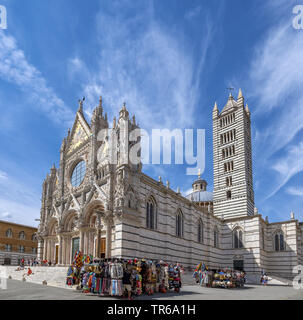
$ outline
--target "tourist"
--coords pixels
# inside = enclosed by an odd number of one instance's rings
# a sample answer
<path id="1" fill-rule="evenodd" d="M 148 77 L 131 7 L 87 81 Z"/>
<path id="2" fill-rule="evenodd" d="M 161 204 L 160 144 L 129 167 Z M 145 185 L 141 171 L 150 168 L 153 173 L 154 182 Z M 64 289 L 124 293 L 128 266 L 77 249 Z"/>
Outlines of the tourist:
<path id="1" fill-rule="evenodd" d="M 27 276 L 28 275 L 29 277 L 32 273 L 32 272 L 31 268 L 28 268 Z"/>
<path id="2" fill-rule="evenodd" d="M 268 277 L 266 273 L 264 273 L 263 277 L 262 282 L 264 286 L 267 286 L 268 282 Z"/>
<path id="3" fill-rule="evenodd" d="M 132 296 L 131 298 L 132 293 L 131 276 L 131 274 L 127 268 L 126 267 L 123 273 L 123 277 L 122 279 L 123 287 L 124 291 L 127 291 L 128 295 L 128 300 L 133 300 Z"/>

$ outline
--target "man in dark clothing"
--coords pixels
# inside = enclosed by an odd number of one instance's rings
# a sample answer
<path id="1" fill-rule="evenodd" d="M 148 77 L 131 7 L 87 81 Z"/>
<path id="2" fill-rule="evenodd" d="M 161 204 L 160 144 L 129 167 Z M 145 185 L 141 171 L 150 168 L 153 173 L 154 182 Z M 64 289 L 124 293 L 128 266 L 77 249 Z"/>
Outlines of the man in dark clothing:
<path id="1" fill-rule="evenodd" d="M 123 279 L 122 279 L 124 291 L 126 290 L 128 293 L 128 299 L 130 300 L 134 299 L 131 296 L 132 292 L 131 285 L 131 276 L 130 272 L 126 269 L 125 268 L 123 275 Z"/>

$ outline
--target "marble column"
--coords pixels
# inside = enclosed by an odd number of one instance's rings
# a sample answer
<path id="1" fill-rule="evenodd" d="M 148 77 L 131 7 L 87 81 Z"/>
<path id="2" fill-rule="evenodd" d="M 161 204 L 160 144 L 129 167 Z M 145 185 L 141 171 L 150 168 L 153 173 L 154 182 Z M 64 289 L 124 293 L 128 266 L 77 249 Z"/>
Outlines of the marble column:
<path id="1" fill-rule="evenodd" d="M 47 259 L 47 240 L 48 239 L 44 238 L 44 242 L 43 247 L 44 245 L 43 254 L 43 260 Z"/>
<path id="2" fill-rule="evenodd" d="M 95 257 L 95 232 L 91 232 L 90 243 L 90 250 L 91 254 Z"/>
<path id="3" fill-rule="evenodd" d="M 91 233 L 89 230 L 87 233 L 87 252 L 90 256 L 91 252 Z"/>
<path id="4" fill-rule="evenodd" d="M 86 230 L 84 233 L 84 252 L 82 253 L 87 254 L 88 254 L 88 233 Z"/>
<path id="5" fill-rule="evenodd" d="M 111 227 L 111 223 L 110 219 L 107 219 L 106 224 L 106 252 L 105 256 L 107 259 L 111 257 L 111 233 L 112 229 Z"/>
<path id="6" fill-rule="evenodd" d="M 67 257 L 68 247 L 68 239 L 65 235 L 64 242 L 64 264 L 67 265 L 68 263 Z"/>
<path id="7" fill-rule="evenodd" d="M 62 237 L 60 234 L 59 239 L 59 243 L 58 258 L 58 265 L 62 265 L 62 246 L 63 244 Z"/>
<path id="8" fill-rule="evenodd" d="M 71 241 L 72 241 L 70 236 L 68 236 L 67 241 L 67 264 L 70 265 L 71 263 L 72 258 L 71 257 Z"/>
<path id="9" fill-rule="evenodd" d="M 68 263 L 67 253 L 68 251 L 68 238 L 66 235 L 64 238 L 64 264 L 67 265 Z"/>
<path id="10" fill-rule="evenodd" d="M 96 257 L 100 257 L 100 240 L 101 232 L 98 227 L 96 234 L 95 250 L 95 255 Z"/>
<path id="11" fill-rule="evenodd" d="M 47 260 L 49 263 L 51 255 L 50 249 L 51 251 L 50 240 L 51 239 L 47 239 Z"/>
<path id="12" fill-rule="evenodd" d="M 53 266 L 53 262 L 54 258 L 53 259 L 54 255 L 54 246 L 53 242 L 54 244 L 52 237 L 50 240 L 50 260 Z"/>
<path id="13" fill-rule="evenodd" d="M 82 230 L 80 230 L 80 239 L 79 250 L 83 253 L 84 253 L 83 251 L 85 250 L 84 245 L 84 231 Z"/>
<path id="14" fill-rule="evenodd" d="M 44 245 L 44 241 L 41 239 L 39 239 L 38 242 L 37 258 L 38 260 L 42 260 L 43 258 Z"/>
<path id="15" fill-rule="evenodd" d="M 62 265 L 65 265 L 65 238 L 66 237 L 62 236 L 62 243 L 61 241 L 62 245 L 61 256 L 61 261 Z"/>
<path id="16" fill-rule="evenodd" d="M 56 240 L 54 239 L 52 239 L 52 262 L 56 263 L 55 262 L 56 258 L 55 260 L 56 252 Z"/>

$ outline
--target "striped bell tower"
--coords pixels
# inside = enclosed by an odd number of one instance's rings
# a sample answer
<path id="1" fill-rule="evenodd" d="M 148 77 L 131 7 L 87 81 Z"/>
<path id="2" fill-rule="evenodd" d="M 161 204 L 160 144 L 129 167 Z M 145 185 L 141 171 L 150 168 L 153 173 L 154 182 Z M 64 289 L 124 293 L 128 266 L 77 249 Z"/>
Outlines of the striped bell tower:
<path id="1" fill-rule="evenodd" d="M 254 215 L 254 197 L 252 171 L 251 125 L 250 112 L 247 105 L 244 108 L 244 98 L 240 88 L 237 101 L 230 93 L 227 103 L 220 113 L 216 102 L 213 111 L 213 150 L 214 172 L 214 189 L 213 196 L 214 214 L 225 219 L 251 215 Z"/>

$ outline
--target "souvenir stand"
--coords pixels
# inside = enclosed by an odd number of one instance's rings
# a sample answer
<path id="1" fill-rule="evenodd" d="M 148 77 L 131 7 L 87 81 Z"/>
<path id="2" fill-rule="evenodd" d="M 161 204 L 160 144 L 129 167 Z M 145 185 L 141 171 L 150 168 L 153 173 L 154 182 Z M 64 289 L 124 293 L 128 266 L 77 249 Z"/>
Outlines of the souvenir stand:
<path id="1" fill-rule="evenodd" d="M 213 278 L 213 272 L 210 270 L 208 268 L 203 262 L 200 262 L 196 267 L 194 270 L 193 277 L 195 278 L 196 282 L 202 286 L 211 287 Z"/>
<path id="2" fill-rule="evenodd" d="M 119 297 L 126 296 L 126 292 L 124 292 L 123 279 L 124 271 L 127 269 L 130 275 L 132 294 L 138 296 L 145 294 L 151 295 L 156 292 L 165 293 L 170 289 L 174 289 L 178 293 L 181 287 L 181 267 L 178 265 L 169 265 L 162 261 L 157 262 L 144 259 L 131 259 L 127 260 L 119 259 L 94 259 L 90 256 L 82 256 L 79 251 L 75 256 L 73 265 L 68 268 L 67 281 L 68 286 L 78 284 L 78 288 L 84 293 L 98 294 L 100 296 L 112 296 Z M 79 261 L 81 257 L 81 264 Z"/>
<path id="3" fill-rule="evenodd" d="M 226 288 L 228 288 L 243 287 L 245 282 L 245 276 L 244 272 L 238 271 L 225 270 L 221 270 L 221 271 L 215 273 L 214 276 L 214 280 L 212 284 L 213 287 Z"/>
<path id="4" fill-rule="evenodd" d="M 212 287 L 217 288 L 228 288 L 243 287 L 245 282 L 245 276 L 244 272 L 238 271 L 234 271 L 226 269 L 217 271 L 217 270 L 213 271 L 208 269 L 203 262 L 200 262 L 194 270 L 193 276 L 198 284 L 202 286 Z"/>
<path id="5" fill-rule="evenodd" d="M 66 282 L 67 285 L 71 286 L 79 284 L 80 278 L 80 271 L 82 267 L 83 263 L 83 256 L 81 252 L 79 251 L 77 251 L 74 256 L 73 262 L 72 264 L 68 269 L 67 275 Z"/>

